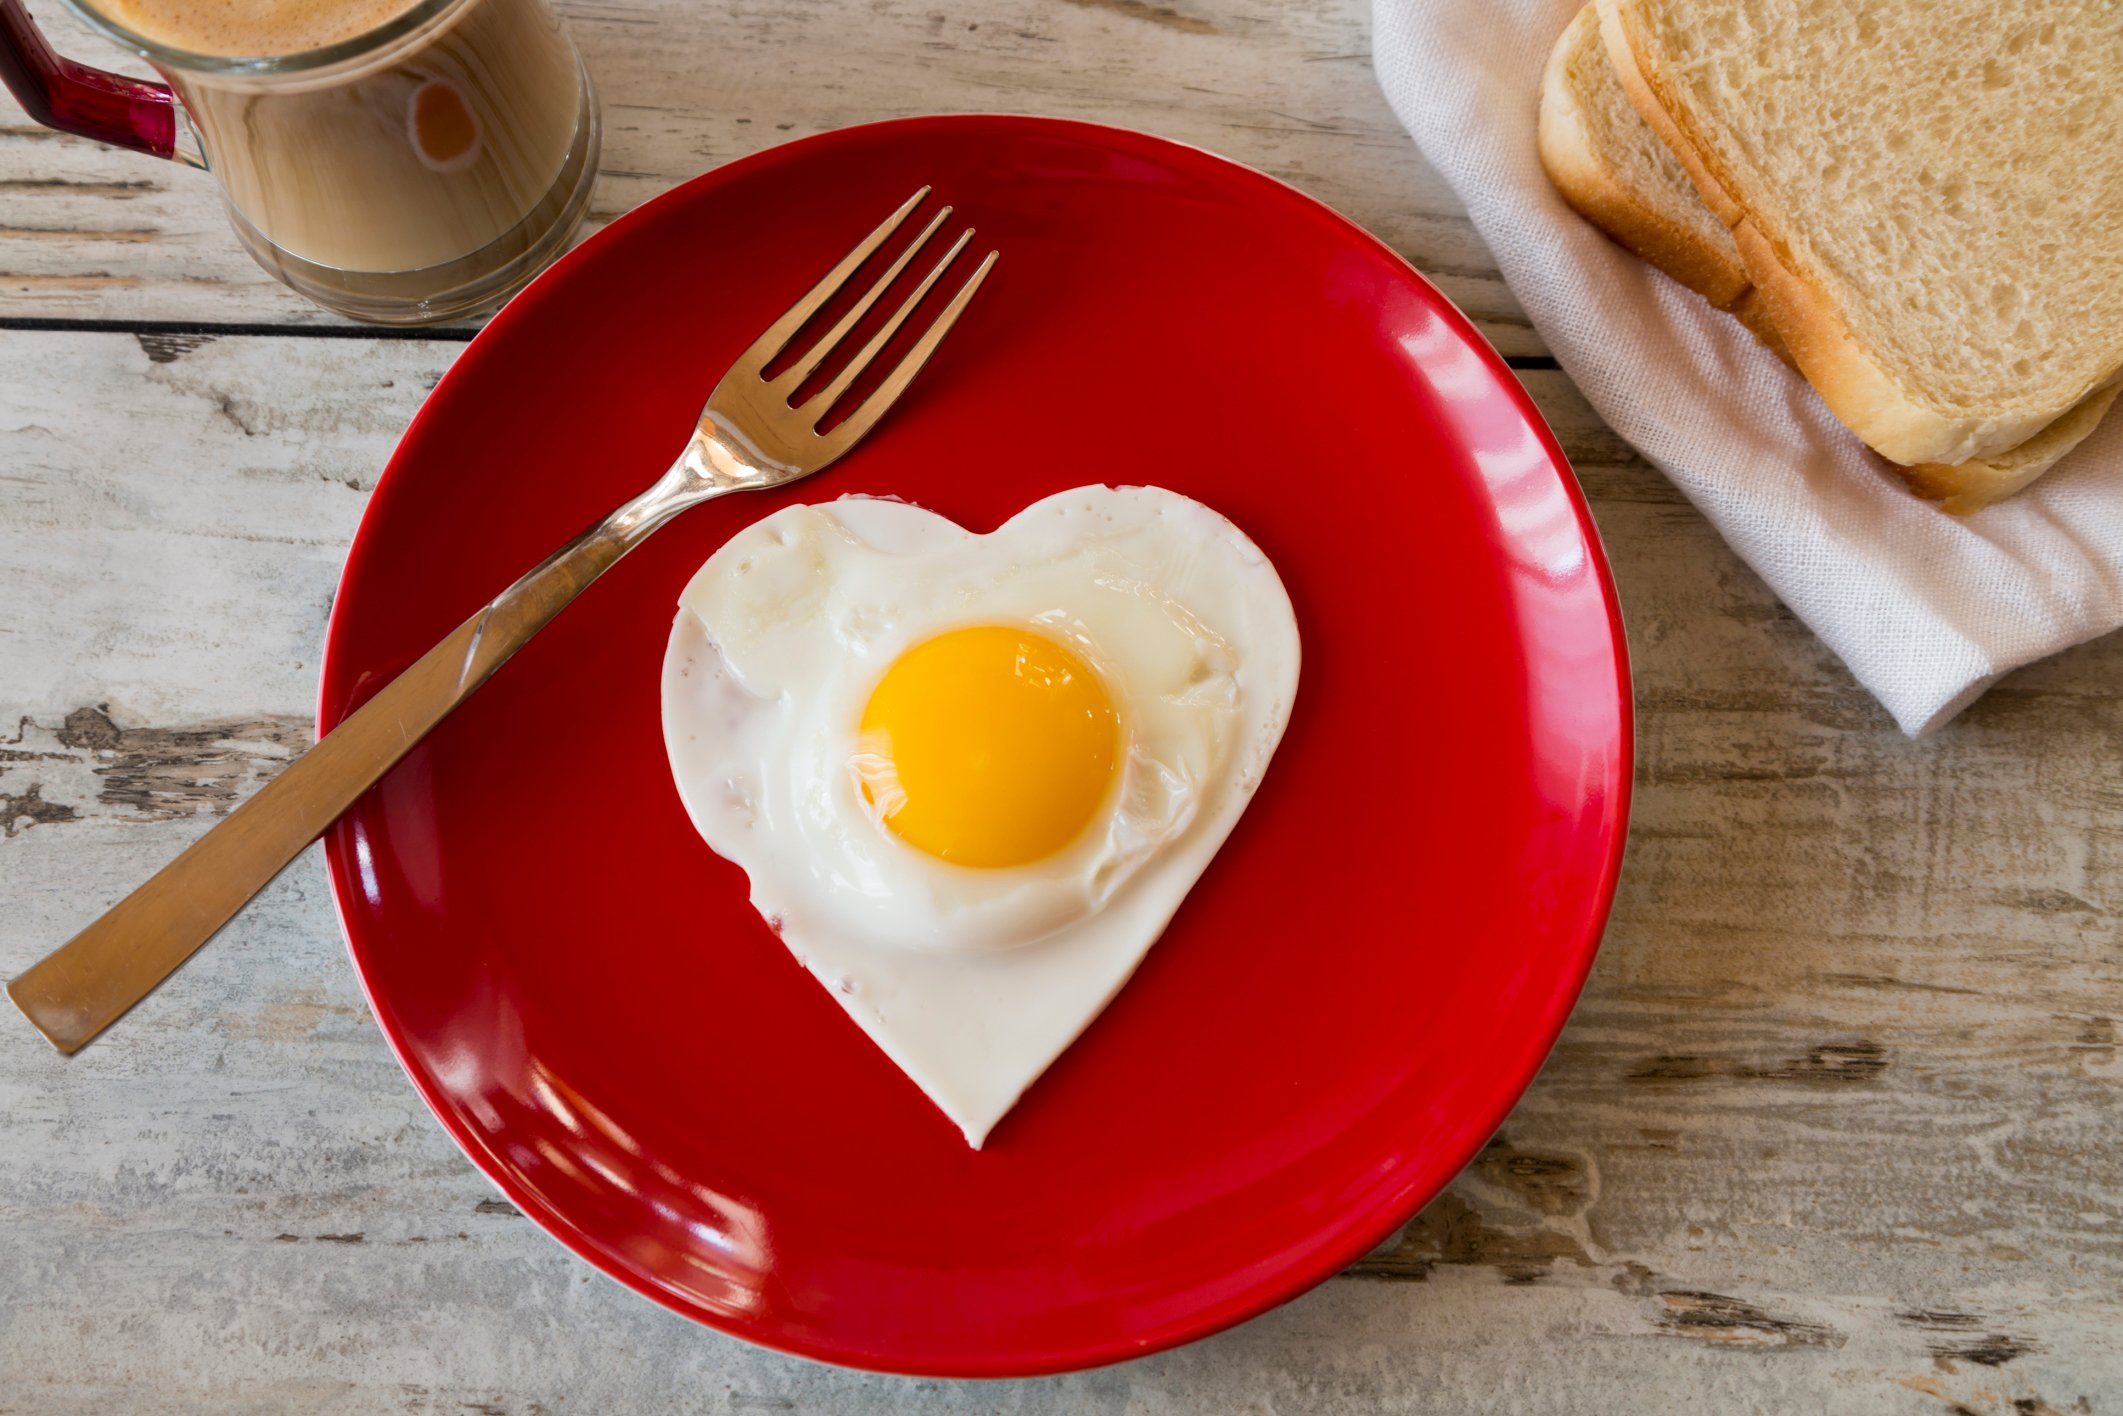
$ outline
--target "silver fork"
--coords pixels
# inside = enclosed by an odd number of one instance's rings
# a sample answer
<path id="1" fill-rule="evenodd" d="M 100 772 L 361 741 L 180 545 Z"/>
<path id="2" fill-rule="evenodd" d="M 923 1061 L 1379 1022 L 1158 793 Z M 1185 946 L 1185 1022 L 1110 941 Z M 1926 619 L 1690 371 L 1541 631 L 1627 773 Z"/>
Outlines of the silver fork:
<path id="1" fill-rule="evenodd" d="M 819 471 L 851 450 L 901 395 L 965 308 L 998 258 L 992 250 L 880 384 L 828 432 L 821 425 L 972 238 L 969 227 L 837 375 L 798 407 L 791 404 L 800 387 L 849 335 L 951 213 L 946 206 L 839 320 L 787 369 L 770 379 L 764 371 L 929 195 L 923 186 L 748 347 L 710 393 L 684 452 L 652 486 L 554 553 L 473 615 L 218 825 L 86 929 L 8 984 L 9 995 L 47 1039 L 66 1054 L 76 1051 L 159 985 L 427 733 L 605 571 L 679 513 L 726 493 L 777 487 Z"/>

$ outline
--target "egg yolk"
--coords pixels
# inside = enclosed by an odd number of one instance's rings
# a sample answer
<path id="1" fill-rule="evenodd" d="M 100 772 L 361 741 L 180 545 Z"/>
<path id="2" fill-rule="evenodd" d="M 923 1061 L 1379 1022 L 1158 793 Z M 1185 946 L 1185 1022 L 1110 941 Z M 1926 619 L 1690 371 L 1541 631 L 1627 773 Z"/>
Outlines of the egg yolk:
<path id="1" fill-rule="evenodd" d="M 982 626 L 949 631 L 909 649 L 886 672 L 863 711 L 857 769 L 866 796 L 892 831 L 907 843 L 954 864 L 989 868 L 1021 865 L 1057 853 L 1082 832 L 1110 794 L 1120 748 L 1120 720 L 1099 678 L 1077 653 L 1051 637 L 1021 628 Z"/>

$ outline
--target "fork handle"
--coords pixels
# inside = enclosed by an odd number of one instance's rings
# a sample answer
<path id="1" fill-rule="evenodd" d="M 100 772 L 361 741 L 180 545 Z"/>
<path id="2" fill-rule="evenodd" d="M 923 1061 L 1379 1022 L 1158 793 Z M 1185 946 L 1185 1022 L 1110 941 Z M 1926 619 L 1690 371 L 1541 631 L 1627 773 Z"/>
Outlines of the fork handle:
<path id="1" fill-rule="evenodd" d="M 141 1000 L 213 935 L 421 739 L 586 588 L 659 525 L 701 497 L 674 500 L 670 476 L 567 544 L 474 614 L 163 869 L 64 945 L 8 983 L 9 996 L 53 1045 L 70 1055 Z"/>

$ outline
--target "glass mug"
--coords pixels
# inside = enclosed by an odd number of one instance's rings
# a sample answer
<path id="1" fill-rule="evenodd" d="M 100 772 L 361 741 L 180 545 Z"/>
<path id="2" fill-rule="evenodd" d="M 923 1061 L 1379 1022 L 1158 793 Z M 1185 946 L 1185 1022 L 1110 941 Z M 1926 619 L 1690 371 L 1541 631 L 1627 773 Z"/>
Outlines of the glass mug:
<path id="1" fill-rule="evenodd" d="M 229 20 L 230 10 L 179 0 L 67 0 L 86 24 L 146 57 L 168 84 L 126 78 L 59 58 L 36 30 L 21 0 L 0 0 L 0 76 L 32 117 L 48 126 L 202 167 L 218 178 L 237 235 L 265 269 L 314 302 L 357 319 L 390 324 L 426 324 L 491 309 L 520 288 L 565 247 L 585 212 L 601 137 L 595 97 L 579 55 L 547 0 L 292 0 Z M 192 51 L 179 45 L 250 53 L 251 58 Z"/>

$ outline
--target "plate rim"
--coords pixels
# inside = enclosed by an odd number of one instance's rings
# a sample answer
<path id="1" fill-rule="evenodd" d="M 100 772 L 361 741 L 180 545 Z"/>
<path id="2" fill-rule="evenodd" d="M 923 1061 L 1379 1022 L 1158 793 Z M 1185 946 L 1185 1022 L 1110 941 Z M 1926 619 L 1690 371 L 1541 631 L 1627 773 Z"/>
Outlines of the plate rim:
<path id="1" fill-rule="evenodd" d="M 1610 826 L 1584 930 L 1558 980 L 1552 1014 L 1528 1031 L 1527 1071 L 1469 1135 L 1475 1137 L 1430 1191 L 1376 1205 L 1368 1221 L 1346 1223 L 1341 1243 L 1323 1245 L 1308 1262 L 1293 1263 L 1240 1294 L 1160 1324 L 1146 1335 L 1043 1349 L 1039 1354 L 979 1354 L 912 1364 L 870 1344 L 818 1344 L 686 1302 L 629 1268 L 572 1223 L 485 1163 L 482 1149 L 441 1103 L 431 1079 L 413 1066 L 359 961 L 347 910 L 353 887 L 331 845 L 345 828 L 342 817 L 322 837 L 331 902 L 347 958 L 379 1033 L 435 1121 L 477 1172 L 545 1235 L 596 1271 L 692 1323 L 758 1347 L 828 1366 L 899 1376 L 963 1379 L 1033 1378 L 1094 1369 L 1166 1351 L 1228 1330 L 1309 1292 L 1376 1249 L 1448 1188 L 1493 1138 L 1539 1076 L 1578 1005 L 1609 925 L 1630 833 L 1636 748 L 1633 672 L 1622 610 L 1609 558 L 1582 486 L 1550 425 L 1510 365 L 1467 315 L 1408 259 L 1351 218 L 1286 180 L 1197 144 L 1123 126 L 1046 115 L 981 111 L 903 116 L 832 128 L 763 148 L 708 169 L 638 204 L 567 251 L 482 326 L 425 397 L 394 446 L 365 503 L 335 585 L 320 656 L 315 731 L 320 738 L 338 723 L 332 704 L 351 687 L 341 649 L 348 580 L 357 564 L 374 556 L 375 509 L 405 445 L 429 418 L 450 378 L 494 331 L 513 327 L 526 296 L 563 280 L 587 251 L 640 221 L 651 209 L 702 187 L 714 187 L 807 150 L 889 130 L 997 124 L 1088 136 L 1109 147 L 1113 137 L 1174 148 L 1272 186 L 1387 260 L 1414 284 L 1492 374 L 1551 462 L 1586 546 L 1599 590 L 1615 667 L 1616 749 Z"/>

